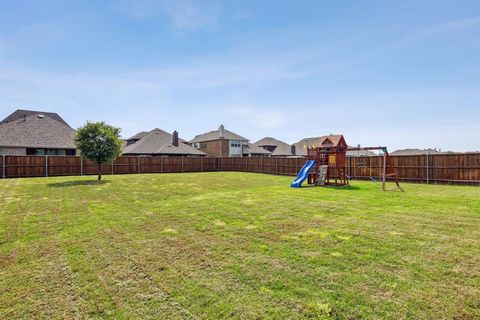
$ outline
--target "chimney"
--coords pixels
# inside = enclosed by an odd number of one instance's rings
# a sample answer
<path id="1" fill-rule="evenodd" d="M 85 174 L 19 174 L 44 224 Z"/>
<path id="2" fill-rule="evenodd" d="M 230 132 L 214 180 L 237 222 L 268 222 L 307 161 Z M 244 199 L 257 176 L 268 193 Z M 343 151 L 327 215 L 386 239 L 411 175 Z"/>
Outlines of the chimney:
<path id="1" fill-rule="evenodd" d="M 224 128 L 223 123 L 221 126 L 220 124 L 219 131 L 219 138 L 222 139 L 224 138 Z"/>
<path id="2" fill-rule="evenodd" d="M 179 145 L 179 143 L 178 132 L 176 130 L 174 130 L 172 139 L 172 145 L 176 147 L 180 146 Z"/>
<path id="3" fill-rule="evenodd" d="M 362 146 L 359 144 L 357 144 L 357 148 L 360 148 Z"/>
<path id="4" fill-rule="evenodd" d="M 292 155 L 296 155 L 296 149 L 295 145 L 291 145 L 291 151 Z"/>

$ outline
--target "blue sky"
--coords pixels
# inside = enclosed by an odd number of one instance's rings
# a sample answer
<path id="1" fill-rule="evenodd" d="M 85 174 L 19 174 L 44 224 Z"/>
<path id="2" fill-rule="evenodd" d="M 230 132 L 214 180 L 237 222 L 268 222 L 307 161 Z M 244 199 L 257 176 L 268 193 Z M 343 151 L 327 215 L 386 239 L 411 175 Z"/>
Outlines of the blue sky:
<path id="1" fill-rule="evenodd" d="M 433 147 L 459 151 L 480 150 L 480 1 L 446 0 L 424 1 L 342 1 L 338 0 L 294 1 L 127 0 L 113 1 L 22 1 L 0 0 L 0 118 L 19 108 L 58 112 L 75 128 L 89 120 L 103 120 L 122 128 L 124 137 L 156 126 L 168 131 L 178 130 L 185 140 L 223 124 L 228 128 L 254 141 L 265 136 L 273 136 L 291 143 L 305 137 L 342 132 L 350 145 L 387 145 L 392 149 Z"/>

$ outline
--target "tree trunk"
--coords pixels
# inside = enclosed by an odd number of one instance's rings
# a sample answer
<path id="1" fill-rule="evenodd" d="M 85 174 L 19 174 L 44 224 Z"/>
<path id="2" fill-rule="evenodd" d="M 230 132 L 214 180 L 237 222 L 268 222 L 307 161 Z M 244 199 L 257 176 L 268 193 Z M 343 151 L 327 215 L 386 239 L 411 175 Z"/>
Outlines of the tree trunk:
<path id="1" fill-rule="evenodd" d="M 102 167 L 100 162 L 98 165 L 98 180 L 99 182 L 102 178 Z"/>

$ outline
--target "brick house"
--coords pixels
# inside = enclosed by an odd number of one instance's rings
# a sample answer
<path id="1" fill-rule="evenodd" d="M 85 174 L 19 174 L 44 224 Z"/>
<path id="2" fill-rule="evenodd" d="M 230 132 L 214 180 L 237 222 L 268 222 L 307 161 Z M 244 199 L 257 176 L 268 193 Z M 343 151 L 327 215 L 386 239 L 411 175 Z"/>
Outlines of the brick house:
<path id="1" fill-rule="evenodd" d="M 0 155 L 50 155 L 55 156 L 76 155 L 76 147 L 74 141 L 75 130 L 68 125 L 58 114 L 48 112 L 18 109 L 0 122 Z"/>
<path id="2" fill-rule="evenodd" d="M 221 125 L 218 130 L 212 131 L 198 135 L 188 143 L 195 148 L 205 153 L 210 157 L 241 157 L 249 155 L 248 149 L 248 142 L 249 140 L 237 134 L 227 130 Z"/>

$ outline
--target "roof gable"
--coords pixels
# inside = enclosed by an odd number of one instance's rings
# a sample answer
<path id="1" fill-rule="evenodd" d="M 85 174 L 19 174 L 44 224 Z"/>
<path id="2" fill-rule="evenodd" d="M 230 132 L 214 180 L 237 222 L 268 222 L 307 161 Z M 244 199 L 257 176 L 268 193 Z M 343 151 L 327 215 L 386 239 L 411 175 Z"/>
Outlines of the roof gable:
<path id="1" fill-rule="evenodd" d="M 270 137 L 266 137 L 254 143 L 253 145 L 261 147 L 265 146 L 266 147 L 275 147 L 275 148 L 271 154 L 273 156 L 291 156 L 293 155 L 292 150 L 292 146 L 289 144 L 283 141 Z"/>
<path id="2" fill-rule="evenodd" d="M 239 135 L 228 130 L 224 129 L 224 135 L 222 139 L 220 136 L 220 130 L 216 130 L 212 131 L 202 134 L 196 136 L 191 140 L 188 142 L 191 143 L 204 142 L 208 141 L 224 139 L 225 140 L 232 140 L 249 141 L 248 139 Z"/>
<path id="3" fill-rule="evenodd" d="M 244 154 L 257 154 L 268 155 L 272 153 L 261 147 L 249 143 L 247 146 L 248 147 L 244 149 Z"/>
<path id="4" fill-rule="evenodd" d="M 56 148 L 75 149 L 74 136 L 75 130 L 64 123 L 52 118 L 45 114 L 43 118 L 39 118 L 36 113 L 25 118 L 23 116 L 19 119 L 9 121 L 0 125 L 0 146 L 21 147 L 48 148 Z"/>
<path id="5" fill-rule="evenodd" d="M 41 115 L 43 115 L 52 119 L 60 122 L 65 125 L 70 127 L 67 122 L 66 122 L 56 113 L 31 110 L 29 110 L 18 109 L 15 111 L 0 122 L 0 125 L 10 122 L 23 119 L 26 117 Z"/>

